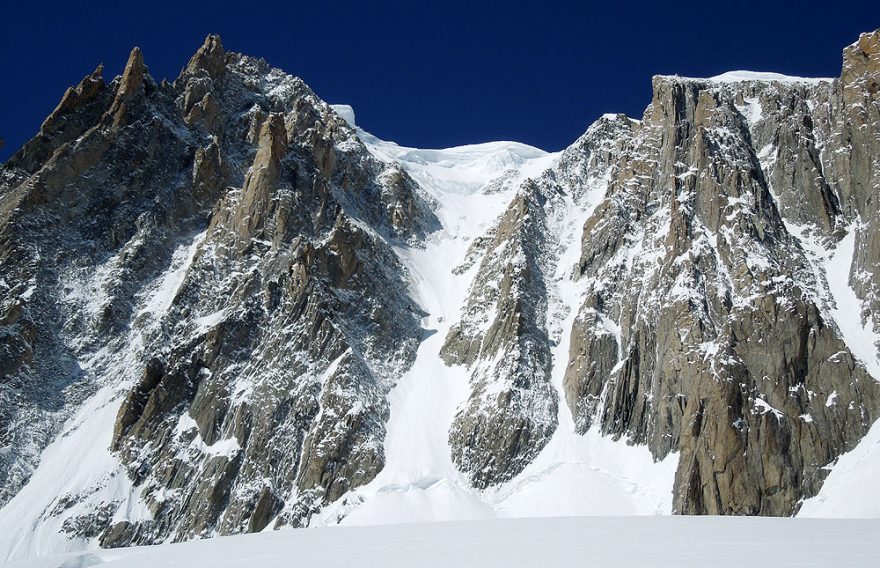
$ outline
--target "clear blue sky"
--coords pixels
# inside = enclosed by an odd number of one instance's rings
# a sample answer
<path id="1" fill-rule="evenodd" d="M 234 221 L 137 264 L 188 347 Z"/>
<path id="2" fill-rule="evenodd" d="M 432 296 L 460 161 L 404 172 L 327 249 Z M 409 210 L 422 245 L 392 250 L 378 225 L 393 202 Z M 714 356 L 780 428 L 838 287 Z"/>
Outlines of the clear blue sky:
<path id="1" fill-rule="evenodd" d="M 8 142 L 0 154 L 3 161 L 37 131 L 42 120 L 54 108 L 64 91 L 103 62 L 107 79 L 121 72 L 131 46 L 140 46 L 152 76 L 173 79 L 208 33 L 220 33 L 226 49 L 263 57 L 275 66 L 301 77 L 327 102 L 352 104 L 360 125 L 380 137 L 413 146 L 437 147 L 499 139 L 516 140 L 552 150 L 564 148 L 603 112 L 622 112 L 639 117 L 650 99 L 650 77 L 655 74 L 710 76 L 735 68 L 811 76 L 838 76 L 842 49 L 862 32 L 880 27 L 880 1 L 844 2 L 748 2 L 676 1 L 645 3 L 611 0 L 598 4 L 544 0 L 529 2 L 279 2 L 275 5 L 260 2 L 68 1 L 50 2 L 9 0 L 0 15 L 0 135 Z"/>

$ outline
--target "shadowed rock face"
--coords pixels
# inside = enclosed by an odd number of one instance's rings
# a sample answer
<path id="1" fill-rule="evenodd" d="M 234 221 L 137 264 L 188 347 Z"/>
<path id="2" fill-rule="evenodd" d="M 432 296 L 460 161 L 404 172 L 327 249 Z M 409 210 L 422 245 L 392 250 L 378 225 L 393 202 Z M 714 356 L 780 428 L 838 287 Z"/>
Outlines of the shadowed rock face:
<path id="1" fill-rule="evenodd" d="M 557 424 L 557 397 L 550 384 L 550 347 L 546 330 L 546 294 L 541 261 L 544 250 L 542 232 L 546 230 L 544 215 L 544 199 L 528 181 L 502 216 L 486 249 L 469 297 L 463 309 L 464 314 L 492 314 L 486 318 L 471 319 L 465 318 L 451 329 L 440 354 L 447 363 L 468 365 L 471 369 L 473 390 L 471 397 L 456 415 L 449 436 L 453 459 L 457 466 L 469 474 L 474 486 L 481 488 L 512 479 L 543 449 Z"/>
<path id="2" fill-rule="evenodd" d="M 114 389 L 121 399 L 111 444 L 150 511 L 149 520 L 111 522 L 115 510 L 66 524 L 72 536 L 99 537 L 104 547 L 261 529 L 269 523 L 301 525 L 315 508 L 370 480 L 382 468 L 388 390 L 411 362 L 421 334 L 419 309 L 406 293 L 405 274 L 389 244 L 417 239 L 436 223 L 412 180 L 400 170 L 373 159 L 348 125 L 303 84 L 255 59 L 224 51 L 218 37 L 210 36 L 174 83 L 157 83 L 148 75 L 140 50 L 133 50 L 122 76 L 105 85 L 100 68 L 68 92 L 36 137 L 3 167 L 0 249 L 4 286 L 2 292 L 2 443 L 15 449 L 0 456 L 4 502 L 25 482 L 41 448 L 78 401 L 102 388 Z"/>
<path id="3" fill-rule="evenodd" d="M 0 506 L 16 495 L 63 424 L 87 401 L 104 397 L 118 412 L 106 435 L 113 460 L 143 510 L 134 513 L 115 500 L 77 514 L 93 494 L 60 495 L 40 519 L 65 517 L 62 529 L 70 538 L 92 539 L 110 547 L 304 525 L 320 508 L 372 480 L 383 467 L 389 391 L 412 363 L 424 332 L 396 246 L 419 246 L 439 224 L 422 191 L 401 165 L 377 161 L 349 126 L 299 80 L 250 57 L 225 52 L 218 36 L 209 36 L 173 83 L 154 81 L 136 47 L 121 76 L 106 84 L 99 68 L 67 92 L 36 135 L 0 171 Z M 514 196 L 487 234 L 475 240 L 455 274 L 474 274 L 466 300 L 440 351 L 445 363 L 466 367 L 471 389 L 453 419 L 447 440 L 453 461 L 477 490 L 511 481 L 547 446 L 568 411 L 580 433 L 593 429 L 649 448 L 657 459 L 678 453 L 673 506 L 678 513 L 790 515 L 820 488 L 829 464 L 857 443 L 880 414 L 876 349 L 853 346 L 851 323 L 872 324 L 879 307 L 880 31 L 845 48 L 842 76 L 832 81 L 654 78 L 654 96 L 641 121 L 606 114 L 541 174 L 523 182 L 511 171 L 486 184 L 485 195 Z M 852 289 L 861 306 L 844 305 L 841 290 Z"/>

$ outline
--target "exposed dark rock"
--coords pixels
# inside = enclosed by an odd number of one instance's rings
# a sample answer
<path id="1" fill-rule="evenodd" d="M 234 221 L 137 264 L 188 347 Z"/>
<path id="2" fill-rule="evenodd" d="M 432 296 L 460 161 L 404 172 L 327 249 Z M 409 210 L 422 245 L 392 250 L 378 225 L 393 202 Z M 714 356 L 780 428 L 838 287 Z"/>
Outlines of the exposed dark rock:
<path id="1" fill-rule="evenodd" d="M 153 517 L 103 525 L 91 519 L 68 520 L 71 534 L 101 537 L 102 546 L 116 546 L 264 528 L 287 507 L 286 522 L 302 525 L 320 504 L 370 480 L 383 466 L 382 440 L 388 415 L 387 392 L 412 360 L 421 334 L 419 309 L 405 293 L 406 276 L 390 246 L 392 240 L 412 238 L 437 224 L 411 179 L 372 157 L 351 128 L 297 79 L 271 69 L 263 61 L 224 52 L 218 37 L 210 35 L 173 85 L 154 83 L 137 48 L 132 51 L 122 76 L 105 86 L 98 70 L 67 93 L 38 136 L 2 169 L 0 260 L 8 286 L 1 291 L 2 395 L 10 397 L 0 416 L 0 434 L 13 450 L 0 456 L 0 470 L 6 474 L 1 503 L 21 486 L 39 456 L 18 451 L 25 425 L 35 434 L 28 442 L 40 450 L 74 408 L 70 389 L 81 389 L 85 397 L 103 387 L 117 389 L 121 402 L 111 443 Z M 63 362 L 88 360 L 90 368 L 61 371 Z M 309 506 L 299 507 L 296 491 Z"/>
<path id="2" fill-rule="evenodd" d="M 832 163 L 834 131 L 847 128 L 851 120 L 835 109 L 846 105 L 846 81 L 820 83 L 744 82 L 726 83 L 659 77 L 654 80 L 654 99 L 609 186 L 608 194 L 584 228 L 580 277 L 588 283 L 588 296 L 572 332 L 571 359 L 565 382 L 568 402 L 582 430 L 596 424 L 602 431 L 648 445 L 657 458 L 680 451 L 675 488 L 675 509 L 680 513 L 791 515 L 802 499 L 816 494 L 827 471 L 825 466 L 853 447 L 879 415 L 878 383 L 852 355 L 827 311 L 831 300 L 823 275 L 817 275 L 805 238 L 833 247 L 857 216 L 860 190 L 842 190 L 871 175 L 841 167 L 836 174 L 822 164 Z M 627 258 L 625 249 L 636 246 L 639 255 Z M 873 291 L 862 288 L 863 297 L 873 302 Z M 865 156 L 877 156 L 876 147 L 864 150 Z"/>

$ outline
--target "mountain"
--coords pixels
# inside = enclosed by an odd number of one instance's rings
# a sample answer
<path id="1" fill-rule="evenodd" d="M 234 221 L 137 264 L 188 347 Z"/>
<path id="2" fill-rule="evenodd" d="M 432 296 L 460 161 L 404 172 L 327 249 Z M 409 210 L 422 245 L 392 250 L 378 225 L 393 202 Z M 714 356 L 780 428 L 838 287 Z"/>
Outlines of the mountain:
<path id="1" fill-rule="evenodd" d="M 840 78 L 808 79 L 738 71 L 707 79 L 657 75 L 643 119 L 607 114 L 558 155 L 509 141 L 434 150 L 401 147 L 359 129 L 351 107 L 326 105 L 301 81 L 257 59 L 225 51 L 218 36 L 209 36 L 173 82 L 155 81 L 135 47 L 121 76 L 105 83 L 101 66 L 68 91 L 34 137 L 0 169 L 0 543 L 9 559 L 78 549 L 160 543 L 291 526 L 572 514 L 880 514 L 876 498 L 857 509 L 842 500 L 868 494 L 880 460 L 869 447 L 880 411 L 880 361 L 874 316 L 880 303 L 877 193 L 880 182 L 880 29 L 844 49 Z"/>

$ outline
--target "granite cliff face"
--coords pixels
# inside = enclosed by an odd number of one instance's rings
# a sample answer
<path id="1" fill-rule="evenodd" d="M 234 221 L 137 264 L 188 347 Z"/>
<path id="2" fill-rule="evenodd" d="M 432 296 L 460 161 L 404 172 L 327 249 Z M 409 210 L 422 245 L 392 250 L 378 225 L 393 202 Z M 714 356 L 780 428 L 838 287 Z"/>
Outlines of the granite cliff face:
<path id="1" fill-rule="evenodd" d="M 225 51 L 218 36 L 209 36 L 174 82 L 156 82 L 135 47 L 122 75 L 106 83 L 100 67 L 67 92 L 32 140 L 0 168 L 0 501 L 0 520 L 26 514 L 39 534 L 9 554 L 31 554 L 38 539 L 110 547 L 308 525 L 324 510 L 337 510 L 336 523 L 363 505 L 361 493 L 384 468 L 393 389 L 426 370 L 425 358 L 442 362 L 433 382 L 461 372 L 464 392 L 447 424 L 445 454 L 462 477 L 455 483 L 482 496 L 513 493 L 568 423 L 578 437 L 594 432 L 649 450 L 655 460 L 675 459 L 678 467 L 668 489 L 672 511 L 684 514 L 793 515 L 803 500 L 816 495 L 836 458 L 856 445 L 880 415 L 880 366 L 874 316 L 880 306 L 880 30 L 844 49 L 841 78 L 821 80 L 736 72 L 709 79 L 655 76 L 653 98 L 641 120 L 607 114 L 557 157 L 510 147 L 444 153 L 391 147 L 351 125 L 300 81 L 257 59 Z M 435 267 L 465 291 L 445 324 L 426 300 L 417 256 L 446 237 L 459 243 L 451 265 Z M 86 444 L 93 470 L 83 470 L 38 503 L 28 490 L 51 478 L 66 444 Z M 450 205 L 465 191 L 499 214 L 471 234 L 451 227 Z M 441 167 L 454 191 L 438 191 Z M 445 474 L 420 472 L 427 487 Z M 468 171 L 469 186 L 448 172 Z M 426 347 L 441 328 L 436 354 Z"/>
<path id="2" fill-rule="evenodd" d="M 857 443 L 878 416 L 877 355 L 873 320 L 877 267 L 873 259 L 878 135 L 876 80 L 877 32 L 846 48 L 841 80 L 807 80 L 736 73 L 709 80 L 656 76 L 653 99 L 641 122 L 620 115 L 603 117 L 537 180 L 525 183 L 492 233 L 464 312 L 469 315 L 450 333 L 445 350 L 449 363 L 483 361 L 499 368 L 488 381 L 480 377 L 489 372 L 476 366 L 474 392 L 450 437 L 455 457 L 479 485 L 513 478 L 549 439 L 555 425 L 554 399 L 547 362 L 547 277 L 555 269 L 552 234 L 545 226 L 559 208 L 588 208 L 573 278 L 579 287 L 564 379 L 564 397 L 582 434 L 591 428 L 649 447 L 656 459 L 678 452 L 679 465 L 673 490 L 675 511 L 688 514 L 792 515 L 802 499 L 816 495 L 830 463 Z M 495 354 L 504 339 L 535 346 L 527 357 Z M 850 286 L 864 307 L 845 305 Z M 599 203 L 587 203 L 598 186 Z"/>
<path id="3" fill-rule="evenodd" d="M 404 273 L 389 244 L 418 238 L 436 223 L 412 179 L 395 167 L 373 159 L 348 125 L 299 80 L 270 69 L 264 62 L 224 51 L 218 37 L 211 36 L 173 83 L 156 83 L 147 72 L 140 50 L 133 50 L 123 75 L 106 85 L 99 69 L 66 94 L 37 136 L 4 166 L 3 212 L 4 336 L 4 502 L 25 482 L 41 451 L 77 401 L 108 387 L 121 397 L 110 446 L 149 512 L 146 519 L 111 519 L 119 502 L 66 519 L 64 529 L 73 537 L 98 537 L 104 546 L 261 529 L 270 522 L 300 524 L 315 507 L 370 479 L 382 466 L 386 395 L 397 374 L 410 363 L 420 338 L 419 309 L 405 293 L 379 294 L 383 290 L 404 290 Z M 58 515 L 89 495 L 60 496 Z"/>
<path id="4" fill-rule="evenodd" d="M 602 431 L 647 444 L 657 457 L 680 451 L 674 494 L 675 509 L 682 513 L 790 515 L 796 511 L 800 499 L 817 494 L 828 463 L 854 446 L 877 417 L 877 383 L 866 369 L 876 369 L 876 346 L 863 353 L 848 347 L 840 288 L 830 282 L 847 276 L 830 273 L 830 259 L 842 254 L 853 285 L 859 277 L 873 281 L 875 273 L 841 244 L 854 233 L 858 242 L 871 232 L 863 221 L 874 217 L 841 188 L 851 185 L 859 151 L 847 149 L 850 125 L 843 81 L 813 83 L 777 81 L 703 81 L 658 76 L 654 83 L 654 98 L 641 123 L 633 125 L 632 144 L 624 152 L 609 183 L 607 195 L 585 227 L 578 273 L 587 294 L 572 332 L 571 362 L 566 375 L 566 397 L 583 430 L 596 423 Z M 872 329 L 871 310 L 855 318 Z M 873 295 L 865 287 L 863 298 L 872 303 Z"/>

